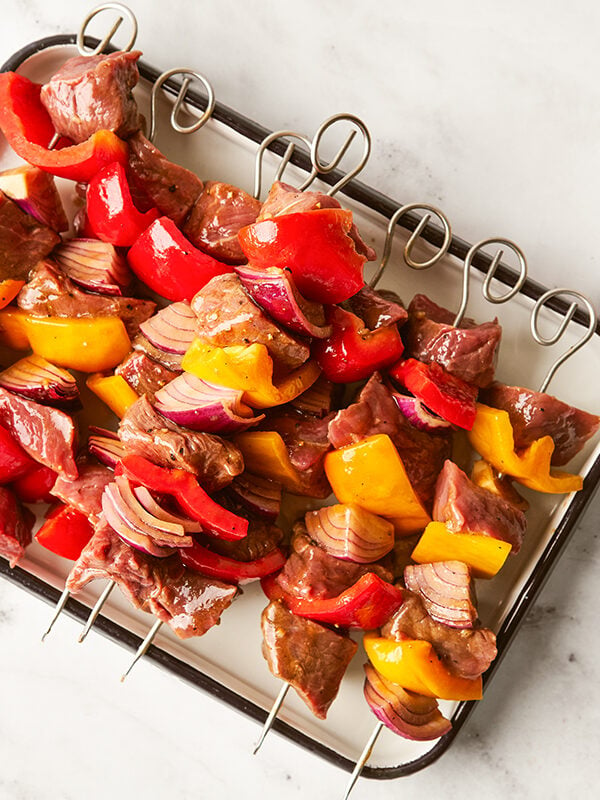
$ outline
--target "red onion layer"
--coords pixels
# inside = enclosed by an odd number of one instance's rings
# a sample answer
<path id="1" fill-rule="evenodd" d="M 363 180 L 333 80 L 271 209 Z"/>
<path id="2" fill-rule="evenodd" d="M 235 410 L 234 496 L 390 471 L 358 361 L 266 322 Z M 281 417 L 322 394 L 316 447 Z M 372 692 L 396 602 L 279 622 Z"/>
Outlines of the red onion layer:
<path id="1" fill-rule="evenodd" d="M 69 278 L 82 287 L 98 293 L 114 295 L 122 295 L 124 290 L 131 284 L 132 274 L 125 259 L 116 249 L 113 245 L 95 239 L 75 238 L 62 244 L 54 251 L 53 255 L 62 270 Z"/>
<path id="2" fill-rule="evenodd" d="M 126 454 L 124 446 L 121 442 L 116 433 L 99 428 L 90 426 L 89 430 L 90 434 L 88 441 L 88 450 L 93 455 L 103 464 L 114 469 L 116 465 Z"/>
<path id="3" fill-rule="evenodd" d="M 20 360 L 0 373 L 0 386 L 16 394 L 42 404 L 66 408 L 80 407 L 79 391 L 75 379 L 68 371 L 49 362 L 40 356 L 34 354 Z"/>
<path id="4" fill-rule="evenodd" d="M 441 432 L 452 428 L 452 424 L 431 412 L 422 402 L 415 397 L 401 394 L 396 392 L 391 393 L 399 409 L 409 422 L 419 429 L 428 432 Z"/>
<path id="5" fill-rule="evenodd" d="M 247 472 L 245 472 L 235 478 L 228 488 L 247 508 L 268 519 L 274 520 L 278 517 L 281 508 L 282 488 L 281 484 L 273 480 L 261 477 Z"/>
<path id="6" fill-rule="evenodd" d="M 165 352 L 184 355 L 196 336 L 196 317 L 191 308 L 189 303 L 185 301 L 173 303 L 162 309 L 140 325 L 140 330 L 152 345 Z"/>
<path id="7" fill-rule="evenodd" d="M 478 615 L 472 600 L 471 579 L 468 566 L 461 561 L 446 561 L 405 566 L 404 574 L 405 585 L 409 590 L 419 594 L 428 613 L 435 620 L 450 627 L 464 629 L 473 627 Z"/>
<path id="8" fill-rule="evenodd" d="M 377 561 L 392 550 L 394 543 L 394 527 L 392 523 L 353 504 L 337 504 L 310 511 L 305 516 L 305 522 L 309 535 L 331 555 L 341 559 L 353 561 L 357 563 L 371 563 Z"/>

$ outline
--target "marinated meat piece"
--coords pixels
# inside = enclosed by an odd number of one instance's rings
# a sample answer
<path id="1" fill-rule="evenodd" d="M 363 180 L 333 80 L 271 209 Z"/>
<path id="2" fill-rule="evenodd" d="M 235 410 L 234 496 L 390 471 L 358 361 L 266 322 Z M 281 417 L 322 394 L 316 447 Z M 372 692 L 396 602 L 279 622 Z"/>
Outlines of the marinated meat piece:
<path id="1" fill-rule="evenodd" d="M 183 223 L 203 189 L 203 182 L 193 173 L 187 169 L 168 160 L 142 133 L 138 132 L 129 139 L 129 159 L 127 169 L 128 178 L 136 204 L 144 210 L 154 206 L 164 215 L 170 218 L 179 226 Z"/>
<path id="2" fill-rule="evenodd" d="M 138 395 L 147 394 L 150 400 L 153 400 L 154 394 L 178 375 L 180 371 L 174 371 L 155 361 L 143 352 L 134 351 L 115 369 L 115 373 L 122 376 Z"/>
<path id="3" fill-rule="evenodd" d="M 377 291 L 365 285 L 361 290 L 347 301 L 350 311 L 363 320 L 368 330 L 375 330 L 379 328 L 394 325 L 402 326 L 408 320 L 408 314 L 399 297 L 392 292 Z"/>
<path id="4" fill-rule="evenodd" d="M 461 532 L 478 533 L 508 542 L 512 545 L 512 552 L 517 553 L 521 546 L 526 529 L 526 519 L 523 511 L 493 492 L 477 486 L 470 481 L 468 477 L 454 462 L 447 460 L 437 481 L 433 511 L 434 520 L 442 522 L 453 532 Z"/>
<path id="5" fill-rule="evenodd" d="M 105 296 L 88 293 L 81 290 L 55 265 L 48 261 L 41 261 L 31 273 L 30 280 L 23 288 L 17 298 L 17 305 L 23 310 L 36 316 L 79 317 L 120 317 L 131 337 L 137 333 L 140 324 L 151 316 L 156 308 L 156 304 L 148 300 L 114 296 Z"/>
<path id="6" fill-rule="evenodd" d="M 310 355 L 309 347 L 282 329 L 265 314 L 247 295 L 237 275 L 232 273 L 213 277 L 193 298 L 191 306 L 198 318 L 197 334 L 202 340 L 219 347 L 257 343 L 265 345 L 273 359 L 275 367 L 288 372 L 297 368 L 307 361 Z"/>
<path id="7" fill-rule="evenodd" d="M 89 543 L 85 547 L 67 579 L 67 587 L 72 594 L 81 591 L 88 583 L 96 578 L 114 580 L 125 596 L 137 608 L 150 612 L 169 625 L 181 639 L 201 635 L 218 622 L 221 614 L 231 603 L 237 591 L 236 587 L 217 580 L 207 578 L 184 567 L 177 555 L 162 560 L 144 554 L 125 543 L 102 519 Z"/>
<path id="8" fill-rule="evenodd" d="M 39 260 L 45 258 L 61 240 L 58 234 L 21 209 L 16 203 L 0 191 L 0 252 L 2 256 L 0 271 L 0 282 L 9 279 L 26 280 L 30 270 L 37 264 Z"/>
<path id="9" fill-rule="evenodd" d="M 167 369 L 179 374 L 182 370 L 182 365 L 183 355 L 164 351 L 158 348 L 154 345 L 140 332 L 132 342 L 133 349 L 137 352 L 143 353 Z"/>
<path id="10" fill-rule="evenodd" d="M 261 208 L 261 203 L 242 189 L 223 182 L 211 181 L 205 184 L 204 190 L 197 199 L 189 217 L 183 229 L 184 233 L 196 247 L 219 260 L 231 264 L 241 264 L 247 261 L 239 243 L 237 235 L 239 230 L 255 221 Z"/>
<path id="11" fill-rule="evenodd" d="M 266 555 L 278 546 L 283 538 L 283 531 L 272 522 L 251 512 L 229 495 L 230 490 L 228 489 L 214 498 L 219 504 L 236 514 L 248 520 L 249 524 L 247 535 L 242 539 L 230 541 L 209 536 L 204 543 L 212 550 L 224 556 L 245 562 L 253 561 Z"/>
<path id="12" fill-rule="evenodd" d="M 416 294 L 409 306 L 409 320 L 403 331 L 403 337 L 406 348 L 405 356 L 415 358 L 426 363 L 435 361 L 452 374 L 472 384 L 482 387 L 488 386 L 493 380 L 502 330 L 497 321 L 478 324 L 466 317 L 458 328 L 453 327 L 454 313 L 436 304 L 424 295 Z"/>
<path id="13" fill-rule="evenodd" d="M 318 599 L 329 599 L 337 596 L 357 582 L 364 575 L 372 571 L 384 581 L 392 582 L 393 574 L 387 569 L 379 564 L 361 564 L 336 558 L 327 553 L 310 539 L 303 522 L 298 522 L 294 527 L 289 558 L 277 578 L 277 583 L 287 593 L 307 600 Z"/>
<path id="14" fill-rule="evenodd" d="M 293 186 L 278 181 L 273 184 L 268 196 L 261 209 L 258 221 L 286 214 L 297 213 L 326 208 L 341 208 L 341 204 L 333 197 L 317 191 L 298 191 Z M 357 252 L 365 257 L 369 261 L 376 260 L 376 253 L 361 237 L 356 224 L 353 224 L 349 234 L 353 240 Z"/>
<path id="15" fill-rule="evenodd" d="M 50 493 L 66 504 L 72 506 L 82 513 L 95 525 L 98 521 L 102 511 L 101 499 L 105 486 L 114 480 L 114 472 L 106 466 L 92 463 L 78 464 L 79 472 L 79 477 L 71 481 L 61 476 L 58 477 Z"/>
<path id="16" fill-rule="evenodd" d="M 56 131 L 76 143 L 84 142 L 95 132 L 103 129 L 112 131 L 122 138 L 126 138 L 140 128 L 143 122 L 132 94 L 132 89 L 138 83 L 139 74 L 136 62 L 141 54 L 140 50 L 90 56 L 77 56 L 69 59 L 55 75 L 42 88 L 40 97 L 50 116 Z"/>
<path id="17" fill-rule="evenodd" d="M 0 189 L 24 211 L 57 233 L 64 232 L 69 229 L 69 223 L 53 176 L 34 166 L 26 164 L 0 173 Z"/>
<path id="18" fill-rule="evenodd" d="M 16 498 L 10 490 L 4 487 L 0 487 L 0 555 L 8 559 L 10 567 L 14 567 L 24 554 L 26 547 L 32 542 L 32 525 L 25 520 L 20 506 Z"/>
<path id="19" fill-rule="evenodd" d="M 126 449 L 127 454 L 143 456 L 159 466 L 184 469 L 196 475 L 203 486 L 209 492 L 224 488 L 244 469 L 243 459 L 239 450 L 233 443 L 211 434 L 191 431 L 181 427 L 163 417 L 154 410 L 144 395 L 130 407 L 122 418 L 119 428 L 119 436 Z"/>
<path id="20" fill-rule="evenodd" d="M 524 388 L 495 382 L 479 396 L 482 402 L 492 407 L 507 411 L 513 428 L 516 449 L 526 448 L 535 440 L 547 435 L 551 436 L 555 444 L 551 462 L 555 466 L 562 466 L 568 463 L 582 448 L 588 439 L 594 435 L 600 426 L 600 417 L 571 406 L 546 393 L 537 392 Z"/>
<path id="21" fill-rule="evenodd" d="M 410 591 L 403 590 L 403 602 L 399 609 L 381 630 L 382 636 L 399 641 L 407 638 L 427 641 L 431 643 L 436 653 L 450 672 L 456 676 L 471 679 L 477 678 L 487 670 L 497 654 L 495 634 L 489 629 L 480 627 L 459 629 L 451 627 L 435 621 L 428 615 L 420 598 Z"/>
<path id="22" fill-rule="evenodd" d="M 262 613 L 261 626 L 263 637 L 262 651 L 272 674 L 292 686 L 318 719 L 325 719 L 330 706 L 337 695 L 342 678 L 357 649 L 357 644 L 348 637 L 323 626 L 311 620 L 295 616 L 281 602 L 271 602 Z"/>
<path id="23" fill-rule="evenodd" d="M 74 450 L 77 434 L 74 422 L 70 416 L 61 411 L 15 395 L 0 386 L 0 423 L 12 433 L 20 445 L 32 459 L 48 467 L 68 479 L 75 479 L 79 475 L 74 456 Z"/>
<path id="24" fill-rule="evenodd" d="M 403 536 L 399 537 L 395 540 L 394 547 L 390 554 L 382 559 L 380 563 L 392 572 L 394 580 L 398 579 L 403 580 L 405 567 L 413 563 L 411 556 L 421 535 L 421 533 L 410 536 Z"/>
<path id="25" fill-rule="evenodd" d="M 388 434 L 399 452 L 411 483 L 421 501 L 427 508 L 431 507 L 437 479 L 445 460 L 451 456 L 451 437 L 447 434 L 432 435 L 418 430 L 401 414 L 390 392 L 382 382 L 381 376 L 375 372 L 359 395 L 355 403 L 340 411 L 329 425 L 329 438 L 334 448 L 340 448 L 376 434 Z"/>

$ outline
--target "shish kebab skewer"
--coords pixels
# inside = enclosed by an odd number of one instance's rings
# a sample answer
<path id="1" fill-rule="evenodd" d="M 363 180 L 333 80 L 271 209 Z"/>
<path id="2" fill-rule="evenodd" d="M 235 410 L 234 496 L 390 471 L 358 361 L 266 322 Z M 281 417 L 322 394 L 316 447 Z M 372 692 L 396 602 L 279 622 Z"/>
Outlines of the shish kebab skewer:
<path id="1" fill-rule="evenodd" d="M 539 392 L 545 392 L 558 369 L 581 348 L 586 344 L 593 335 L 597 324 L 597 315 L 589 299 L 579 292 L 565 288 L 559 288 L 545 292 L 537 301 L 532 311 L 530 323 L 530 328 L 532 336 L 537 343 L 543 346 L 550 346 L 556 344 L 563 335 L 578 309 L 578 300 L 584 305 L 588 316 L 588 325 L 584 334 L 569 348 L 555 359 L 549 368 L 540 386 Z M 575 298 L 566 311 L 564 317 L 555 333 L 551 336 L 545 337 L 540 331 L 540 314 L 548 300 L 565 295 L 569 297 Z M 348 799 L 365 766 L 384 727 L 384 723 L 380 721 L 376 725 L 357 761 L 343 796 L 343 800 Z"/>

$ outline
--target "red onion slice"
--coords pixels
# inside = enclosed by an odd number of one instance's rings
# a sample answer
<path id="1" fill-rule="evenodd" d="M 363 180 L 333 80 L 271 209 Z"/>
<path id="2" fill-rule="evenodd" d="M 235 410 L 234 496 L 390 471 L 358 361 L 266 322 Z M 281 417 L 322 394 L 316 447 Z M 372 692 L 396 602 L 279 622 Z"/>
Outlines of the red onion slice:
<path id="1" fill-rule="evenodd" d="M 81 407 L 78 388 L 75 379 L 68 371 L 49 362 L 40 356 L 34 354 L 20 360 L 0 373 L 0 386 L 14 393 L 45 405 L 50 405 L 63 408 L 76 408 Z"/>
<path id="2" fill-rule="evenodd" d="M 140 330 L 151 344 L 163 351 L 183 355 L 196 337 L 196 317 L 188 302 L 181 301 L 172 304 L 160 310 L 154 315 L 140 325 Z"/>
<path id="3" fill-rule="evenodd" d="M 389 681 L 378 673 L 371 664 L 364 665 L 366 676 L 364 687 L 364 696 L 375 716 L 387 727 L 399 736 L 416 741 L 428 741 L 441 737 L 452 729 L 451 722 L 444 717 L 439 710 L 437 699 L 417 694 Z"/>
<path id="4" fill-rule="evenodd" d="M 116 249 L 113 245 L 95 239 L 75 238 L 62 244 L 54 251 L 53 255 L 61 269 L 69 278 L 82 287 L 98 293 L 114 295 L 123 295 L 125 289 L 132 283 L 132 274 L 125 259 Z"/>
<path id="5" fill-rule="evenodd" d="M 305 516 L 305 524 L 312 539 L 317 542 L 330 554 L 340 559 L 353 561 L 357 563 L 371 563 L 377 561 L 392 550 L 394 543 L 394 527 L 392 523 L 353 504 L 338 504 L 310 511 Z"/>
<path id="6" fill-rule="evenodd" d="M 461 561 L 446 561 L 405 566 L 404 575 L 405 585 L 409 590 L 419 594 L 428 613 L 435 620 L 450 627 L 464 629 L 473 627 L 478 615 L 472 600 L 471 578 L 468 566 Z"/>
<path id="7" fill-rule="evenodd" d="M 102 503 L 103 513 L 107 523 L 119 536 L 124 541 L 132 547 L 146 554 L 160 558 L 164 558 L 172 555 L 176 552 L 176 548 L 172 548 L 157 546 L 150 537 L 140 533 L 131 527 L 117 512 L 105 490 L 102 499 Z"/>
<path id="8" fill-rule="evenodd" d="M 452 428 L 452 424 L 431 412 L 422 402 L 415 397 L 401 394 L 396 392 L 392 392 L 392 396 L 402 414 L 418 429 L 428 432 L 441 432 Z"/>
<path id="9" fill-rule="evenodd" d="M 143 486 L 133 487 L 134 494 L 144 508 L 152 515 L 161 521 L 174 523 L 182 527 L 182 529 L 188 533 L 198 533 L 202 531 L 202 527 L 198 521 L 176 515 L 169 512 L 160 506 L 146 487 Z"/>
<path id="10" fill-rule="evenodd" d="M 248 264 L 234 268 L 245 289 L 254 301 L 276 321 L 293 331 L 302 335 L 318 338 L 327 338 L 331 332 L 331 327 L 325 324 L 325 314 L 322 304 L 309 301 L 301 296 L 295 285 L 290 271 L 276 267 L 260 269 Z"/>
<path id="11" fill-rule="evenodd" d="M 274 520 L 278 517 L 281 508 L 282 488 L 281 483 L 246 472 L 244 472 L 233 480 L 228 488 L 247 508 L 270 520 Z"/>
<path id="12" fill-rule="evenodd" d="M 114 469 L 117 463 L 125 457 L 126 453 L 124 446 L 121 442 L 116 433 L 93 426 L 89 426 L 90 435 L 88 439 L 88 450 L 93 455 L 102 463 Z"/>
<path id="13" fill-rule="evenodd" d="M 253 417 L 251 409 L 242 403 L 243 391 L 209 383 L 189 373 L 183 373 L 163 387 L 155 394 L 154 407 L 165 417 L 178 424 L 193 430 L 214 433 L 231 433 L 243 431 L 264 419 L 264 414 Z"/>
<path id="14" fill-rule="evenodd" d="M 303 413 L 322 418 L 326 416 L 336 407 L 341 395 L 342 384 L 335 384 L 327 379 L 321 374 L 315 383 L 304 392 L 291 401 L 290 405 Z"/>

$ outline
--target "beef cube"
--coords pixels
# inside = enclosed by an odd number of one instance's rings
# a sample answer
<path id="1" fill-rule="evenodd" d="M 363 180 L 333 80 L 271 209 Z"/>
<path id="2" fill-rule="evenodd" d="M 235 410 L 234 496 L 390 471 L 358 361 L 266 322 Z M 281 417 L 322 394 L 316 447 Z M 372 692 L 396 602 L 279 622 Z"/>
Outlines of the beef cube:
<path id="1" fill-rule="evenodd" d="M 41 100 L 48 112 L 57 133 L 79 143 L 86 141 L 91 135 L 100 130 L 111 130 L 123 139 L 138 130 L 143 122 L 132 94 L 133 87 L 137 84 L 139 76 L 137 64 L 141 51 L 132 51 L 90 56 L 77 56 L 69 59 L 41 90 Z"/>
<path id="2" fill-rule="evenodd" d="M 15 565 L 25 553 L 25 549 L 32 542 L 32 524 L 25 519 L 20 506 L 14 494 L 8 489 L 0 486 L 0 555 L 8 559 L 11 567 Z"/>
<path id="3" fill-rule="evenodd" d="M 358 647 L 350 638 L 323 626 L 311 620 L 295 616 L 281 602 L 271 602 L 262 613 L 261 622 L 263 637 L 263 654 L 273 675 L 290 684 L 318 719 L 325 719 L 330 706 L 337 695 L 344 674 Z"/>
<path id="4" fill-rule="evenodd" d="M 156 392 L 176 377 L 180 373 L 165 367 L 142 352 L 134 351 L 115 369 L 115 373 L 122 376 L 138 395 L 146 394 L 152 401 Z"/>
<path id="5" fill-rule="evenodd" d="M 61 240 L 58 234 L 29 214 L 24 212 L 14 201 L 8 198 L 4 192 L 0 190 L 0 252 L 2 256 L 0 271 L 0 282 L 9 279 L 26 280 L 30 270 L 42 259 L 46 257 Z"/>
<path id="6" fill-rule="evenodd" d="M 95 525 L 98 521 L 102 512 L 101 498 L 105 487 L 114 480 L 114 472 L 106 466 L 93 463 L 78 463 L 79 475 L 75 480 L 70 480 L 62 476 L 58 477 L 50 493 L 66 504 L 75 508 L 83 514 Z"/>
<path id="7" fill-rule="evenodd" d="M 347 301 L 350 310 L 363 321 L 368 329 L 373 331 L 383 327 L 388 327 L 394 325 L 403 326 L 408 318 L 408 314 L 399 297 L 393 292 L 382 290 L 377 291 L 365 285 L 361 290 Z"/>

